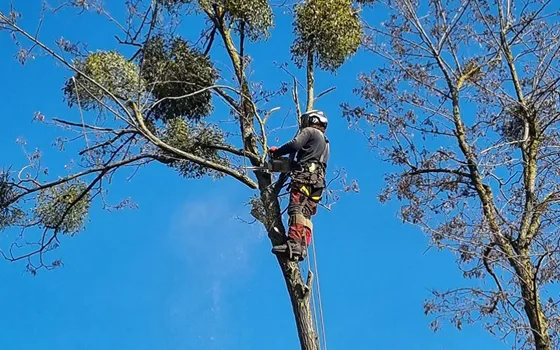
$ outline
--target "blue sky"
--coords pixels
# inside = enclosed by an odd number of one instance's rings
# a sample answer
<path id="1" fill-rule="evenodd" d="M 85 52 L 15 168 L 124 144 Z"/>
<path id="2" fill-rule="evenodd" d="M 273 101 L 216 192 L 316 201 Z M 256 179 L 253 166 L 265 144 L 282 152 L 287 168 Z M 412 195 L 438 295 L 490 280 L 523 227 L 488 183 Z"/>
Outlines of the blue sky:
<path id="1" fill-rule="evenodd" d="M 92 211 L 87 229 L 72 238 L 65 238 L 55 255 L 65 261 L 62 268 L 33 277 L 25 272 L 22 264 L 0 263 L 0 297 L 2 308 L 0 327 L 6 336 L 0 339 L 2 349 L 80 350 L 85 349 L 123 350 L 182 349 L 219 350 L 250 349 L 297 349 L 298 343 L 292 313 L 282 276 L 270 249 L 270 243 L 259 226 L 245 224 L 236 218 L 248 218 L 247 201 L 252 193 L 233 180 L 185 180 L 164 166 L 155 165 L 144 169 L 131 181 L 126 181 L 126 173 L 119 177 L 111 188 L 111 199 L 131 197 L 139 209 L 109 213 L 96 206 Z M 382 176 L 389 169 L 368 149 L 366 141 L 339 116 L 341 101 L 355 101 L 352 91 L 359 71 L 368 71 L 374 63 L 372 57 L 361 53 L 354 57 L 334 76 L 322 73 L 317 76 L 318 91 L 336 84 L 337 90 L 316 105 L 327 112 L 331 121 L 328 132 L 332 145 L 331 168 L 344 167 L 360 184 L 360 194 L 345 195 L 330 213 L 322 209 L 315 220 L 315 234 L 327 337 L 329 349 L 461 350 L 510 348 L 476 326 L 467 326 L 459 332 L 447 324 L 435 335 L 428 326 L 431 320 L 423 314 L 423 304 L 431 289 L 459 286 L 463 282 L 450 253 L 431 251 L 424 254 L 428 241 L 418 229 L 401 223 L 396 216 L 398 202 L 380 206 L 375 197 L 383 185 Z M 68 73 L 49 58 L 38 56 L 23 67 L 13 59 L 16 52 L 8 33 L 0 33 L 0 61 L 2 76 L 0 113 L 3 123 L 0 146 L 3 150 L 2 166 L 23 164 L 24 158 L 16 139 L 23 136 L 27 141 L 27 150 L 39 148 L 50 165 L 51 175 L 63 174 L 63 165 L 74 156 L 71 152 L 60 152 L 50 145 L 59 132 L 55 128 L 32 122 L 34 112 L 40 111 L 48 117 L 75 117 L 76 110 L 69 110 L 63 103 L 60 88 Z M 114 28 L 90 13 L 78 18 L 65 12 L 47 18 L 40 37 L 50 45 L 58 37 L 88 41 L 90 50 L 113 48 Z M 256 76 L 275 86 L 287 76 L 272 65 L 270 47 L 278 48 L 273 57 L 279 62 L 286 61 L 291 38 L 290 18 L 279 18 L 269 43 L 251 45 Z M 35 27 L 37 6 L 15 0 L 16 7 L 24 14 L 21 24 L 30 29 Z M 283 110 L 290 110 L 289 99 L 282 99 Z M 3 233 L 0 242 L 6 243 L 8 233 Z"/>

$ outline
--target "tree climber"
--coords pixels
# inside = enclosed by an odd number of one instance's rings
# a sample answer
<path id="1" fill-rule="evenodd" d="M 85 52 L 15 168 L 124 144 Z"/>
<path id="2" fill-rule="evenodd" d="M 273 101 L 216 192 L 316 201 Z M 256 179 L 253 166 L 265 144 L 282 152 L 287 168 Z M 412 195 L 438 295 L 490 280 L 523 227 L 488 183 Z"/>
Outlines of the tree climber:
<path id="1" fill-rule="evenodd" d="M 312 226 L 311 217 L 317 213 L 317 205 L 322 198 L 322 194 L 326 186 L 325 175 L 329 153 L 329 141 L 324 134 L 329 121 L 323 112 L 316 110 L 305 112 L 301 117 L 300 131 L 294 139 L 280 147 L 272 147 L 268 150 L 274 158 L 289 154 L 296 154 L 296 160 L 290 171 L 291 182 L 288 188 L 290 198 L 288 207 L 289 223 L 288 237 L 285 243 L 273 247 L 272 252 L 276 254 L 288 254 L 289 258 L 303 261 L 307 255 L 307 250 L 312 238 Z"/>

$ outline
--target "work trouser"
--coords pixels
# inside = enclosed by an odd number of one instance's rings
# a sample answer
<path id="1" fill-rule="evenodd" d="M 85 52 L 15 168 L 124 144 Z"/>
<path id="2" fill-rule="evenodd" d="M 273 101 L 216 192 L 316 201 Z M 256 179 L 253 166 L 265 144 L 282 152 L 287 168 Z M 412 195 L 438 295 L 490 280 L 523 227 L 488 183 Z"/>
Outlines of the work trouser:
<path id="1" fill-rule="evenodd" d="M 322 196 L 323 188 L 306 185 L 296 182 L 292 182 L 290 185 L 290 199 L 288 207 L 289 223 L 288 237 L 305 247 L 310 245 L 312 237 L 312 232 L 313 226 L 310 218 L 317 213 L 317 206 Z"/>

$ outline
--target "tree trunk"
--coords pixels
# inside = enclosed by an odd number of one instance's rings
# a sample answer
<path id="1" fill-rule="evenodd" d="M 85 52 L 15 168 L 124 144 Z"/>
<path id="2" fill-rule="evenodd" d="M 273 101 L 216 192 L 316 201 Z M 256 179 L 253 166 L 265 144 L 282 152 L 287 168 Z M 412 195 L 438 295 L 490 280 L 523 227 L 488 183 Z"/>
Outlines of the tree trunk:
<path id="1" fill-rule="evenodd" d="M 521 262 L 521 267 L 516 269 L 520 281 L 520 285 L 523 299 L 524 299 L 524 309 L 528 318 L 532 333 L 534 338 L 536 350 L 553 350 L 552 344 L 549 332 L 549 328 L 548 321 L 543 311 L 541 300 L 538 292 L 535 288 L 533 269 L 529 259 L 524 259 L 524 262 Z"/>
<path id="2" fill-rule="evenodd" d="M 310 274 L 306 283 L 303 282 L 300 269 L 297 262 L 278 260 L 283 273 L 292 305 L 294 315 L 297 327 L 298 334 L 302 350 L 319 350 L 318 338 L 314 328 L 312 313 L 310 306 L 312 275 Z"/>
<path id="3" fill-rule="evenodd" d="M 314 323 L 312 311 L 310 305 L 312 282 L 313 277 L 310 272 L 305 283 L 302 277 L 298 262 L 290 261 L 283 257 L 277 257 L 283 275 L 292 306 L 301 347 L 302 350 L 320 350 L 317 334 L 314 328 Z M 263 223 L 266 228 L 272 244 L 280 244 L 284 242 L 285 238 L 285 229 L 283 224 L 279 201 L 278 200 L 278 191 L 281 189 L 285 179 L 278 179 L 280 186 L 275 188 L 270 175 L 260 172 L 256 172 L 257 177 L 260 189 L 260 196 L 263 206 L 264 212 L 260 212 L 262 216 L 258 215 L 254 217 Z"/>

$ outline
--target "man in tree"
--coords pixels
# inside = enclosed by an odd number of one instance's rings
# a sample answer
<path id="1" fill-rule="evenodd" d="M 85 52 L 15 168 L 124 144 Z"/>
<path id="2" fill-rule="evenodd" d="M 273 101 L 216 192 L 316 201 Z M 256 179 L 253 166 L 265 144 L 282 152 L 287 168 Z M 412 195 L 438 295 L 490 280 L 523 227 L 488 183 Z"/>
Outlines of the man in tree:
<path id="1" fill-rule="evenodd" d="M 286 243 L 274 246 L 271 251 L 276 254 L 288 254 L 290 259 L 304 260 L 307 254 L 307 248 L 311 242 L 312 230 L 311 216 L 315 215 L 317 211 L 317 205 L 321 199 L 325 184 L 325 174 L 329 153 L 329 142 L 324 134 L 329 120 L 322 111 L 312 110 L 301 115 L 301 129 L 294 139 L 280 147 L 270 147 L 270 153 L 274 157 L 290 154 L 296 154 L 296 161 L 291 170 L 290 176 L 292 180 L 289 186 L 290 198 L 288 207 L 289 223 L 288 238 Z"/>

